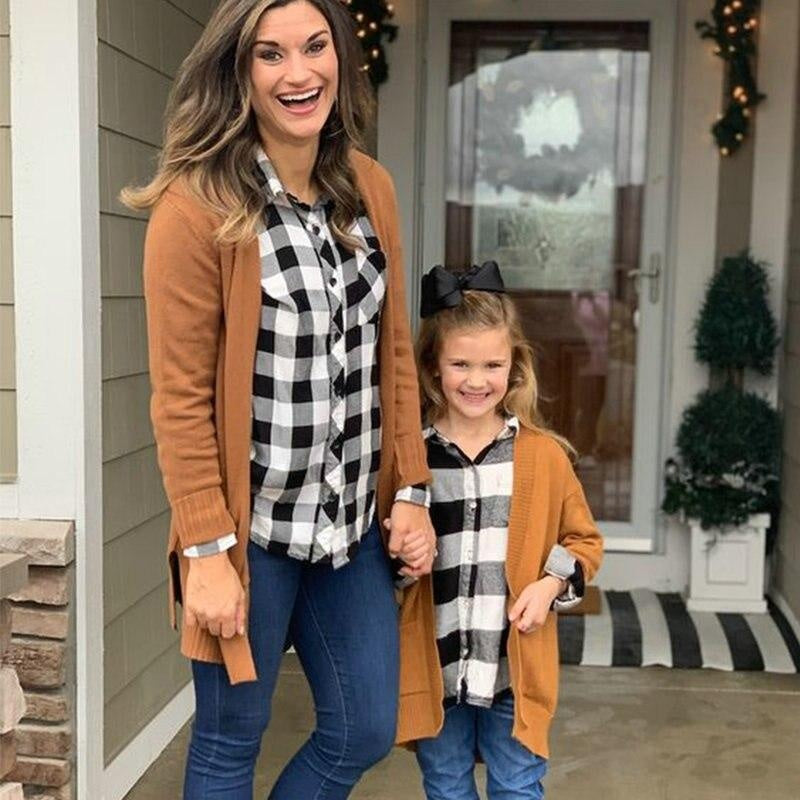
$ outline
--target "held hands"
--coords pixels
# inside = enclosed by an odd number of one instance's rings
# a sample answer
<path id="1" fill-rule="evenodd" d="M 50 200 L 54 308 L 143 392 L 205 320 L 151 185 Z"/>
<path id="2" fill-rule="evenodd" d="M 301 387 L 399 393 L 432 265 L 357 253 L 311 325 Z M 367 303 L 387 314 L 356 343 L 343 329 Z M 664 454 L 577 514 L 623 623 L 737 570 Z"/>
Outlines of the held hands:
<path id="1" fill-rule="evenodd" d="M 239 576 L 230 561 L 226 552 L 189 559 L 189 571 L 185 589 L 184 622 L 189 627 L 197 625 L 208 630 L 211 635 L 228 639 L 236 635 L 243 635 L 245 631 L 245 595 Z"/>
<path id="2" fill-rule="evenodd" d="M 399 571 L 402 576 L 417 577 L 430 573 L 436 552 L 436 537 L 430 519 L 428 509 L 422 506 L 402 501 L 398 501 L 393 504 L 390 519 L 384 520 L 384 525 L 390 533 L 388 548 L 391 556 L 400 558 L 407 564 Z"/>
<path id="3" fill-rule="evenodd" d="M 566 581 L 546 574 L 544 577 L 526 586 L 521 593 L 509 611 L 509 621 L 516 626 L 521 633 L 526 633 L 542 626 L 546 620 L 553 601 L 566 590 Z"/>

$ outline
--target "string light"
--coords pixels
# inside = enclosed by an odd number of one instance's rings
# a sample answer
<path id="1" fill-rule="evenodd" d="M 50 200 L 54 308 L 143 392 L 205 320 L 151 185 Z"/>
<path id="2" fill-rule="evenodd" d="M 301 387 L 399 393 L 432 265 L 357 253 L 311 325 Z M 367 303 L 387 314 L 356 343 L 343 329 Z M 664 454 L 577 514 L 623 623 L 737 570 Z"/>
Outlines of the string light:
<path id="1" fill-rule="evenodd" d="M 361 70 L 369 73 L 370 82 L 376 87 L 386 79 L 388 74 L 387 60 L 384 56 L 385 41 L 393 41 L 397 34 L 397 25 L 389 21 L 395 15 L 395 4 L 386 0 L 340 0 L 355 23 L 357 37 L 362 42 L 363 62 Z"/>
<path id="2" fill-rule="evenodd" d="M 762 0 L 713 0 L 710 19 L 696 21 L 695 26 L 702 38 L 713 39 L 713 53 L 726 62 L 726 82 L 729 92 L 728 101 L 712 126 L 712 132 L 722 156 L 734 154 L 747 137 L 753 108 L 765 97 L 758 89 L 753 72 L 753 62 L 756 57 L 756 45 L 754 32 L 759 22 L 758 15 Z"/>

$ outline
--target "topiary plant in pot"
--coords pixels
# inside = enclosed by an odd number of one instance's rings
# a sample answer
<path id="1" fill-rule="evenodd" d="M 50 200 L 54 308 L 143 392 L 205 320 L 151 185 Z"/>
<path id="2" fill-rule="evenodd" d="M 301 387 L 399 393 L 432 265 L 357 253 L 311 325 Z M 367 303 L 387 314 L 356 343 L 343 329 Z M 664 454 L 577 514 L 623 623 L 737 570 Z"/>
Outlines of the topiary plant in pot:
<path id="1" fill-rule="evenodd" d="M 710 367 L 712 388 L 701 393 L 683 415 L 676 439 L 677 457 L 667 461 L 665 472 L 665 497 L 661 508 L 669 514 L 679 514 L 689 522 L 692 534 L 689 609 L 698 610 L 765 612 L 763 581 L 766 532 L 778 509 L 781 438 L 779 414 L 767 399 L 743 387 L 747 369 L 765 377 L 772 373 L 778 339 L 776 323 L 768 302 L 768 281 L 765 267 L 746 254 L 726 259 L 710 282 L 696 327 L 695 356 Z"/>

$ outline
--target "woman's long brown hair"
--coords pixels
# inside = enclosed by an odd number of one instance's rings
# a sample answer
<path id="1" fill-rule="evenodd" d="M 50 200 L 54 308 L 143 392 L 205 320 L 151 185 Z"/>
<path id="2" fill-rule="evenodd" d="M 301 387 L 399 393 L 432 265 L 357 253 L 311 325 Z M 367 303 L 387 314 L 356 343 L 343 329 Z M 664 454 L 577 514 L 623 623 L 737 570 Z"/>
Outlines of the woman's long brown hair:
<path id="1" fill-rule="evenodd" d="M 374 99 L 362 68 L 362 55 L 352 19 L 340 0 L 223 0 L 180 68 L 170 94 L 165 115 L 164 143 L 155 177 L 145 186 L 125 188 L 120 195 L 122 202 L 135 209 L 152 208 L 175 178 L 184 177 L 191 192 L 223 218 L 216 235 L 221 243 L 237 243 L 255 235 L 267 203 L 254 172 L 254 151 L 260 141 L 251 101 L 250 70 L 253 44 L 259 20 L 266 10 L 306 1 L 320 11 L 330 26 L 339 69 L 339 83 L 336 101 L 320 135 L 320 144 L 313 175 L 318 185 L 334 202 L 330 225 L 336 238 L 351 249 L 359 243 L 346 233 L 360 212 L 360 199 L 350 161 L 351 148 L 361 146 L 363 133 L 372 112 Z"/>

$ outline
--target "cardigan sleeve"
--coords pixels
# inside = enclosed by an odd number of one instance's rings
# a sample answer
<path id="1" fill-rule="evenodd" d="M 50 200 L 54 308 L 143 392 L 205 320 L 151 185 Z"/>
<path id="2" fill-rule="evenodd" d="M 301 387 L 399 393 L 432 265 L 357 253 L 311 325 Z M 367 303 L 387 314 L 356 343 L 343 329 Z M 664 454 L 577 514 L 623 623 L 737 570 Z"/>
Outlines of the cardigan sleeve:
<path id="1" fill-rule="evenodd" d="M 215 380 L 222 319 L 222 294 L 218 247 L 213 237 L 213 225 L 203 225 L 204 218 L 186 209 L 187 200 L 169 190 L 154 207 L 148 227 L 144 255 L 144 288 L 147 312 L 150 376 L 152 386 L 151 413 L 163 481 L 173 514 L 173 523 L 182 549 L 204 543 L 235 531 L 235 525 L 223 495 L 217 434 L 214 418 Z"/>
<path id="2" fill-rule="evenodd" d="M 559 527 L 558 542 L 580 563 L 582 580 L 588 583 L 599 569 L 603 554 L 603 541 L 587 503 L 583 489 L 571 466 L 567 464 L 568 473 L 566 493 L 563 501 Z"/>
<path id="3" fill-rule="evenodd" d="M 385 189 L 388 239 L 385 246 L 391 270 L 390 281 L 393 306 L 393 331 L 395 375 L 395 421 L 396 426 L 395 447 L 396 485 L 403 486 L 430 483 L 430 475 L 422 432 L 418 381 L 406 303 L 404 264 L 399 225 L 399 215 L 393 182 L 387 171 L 381 168 L 387 185 Z"/>

